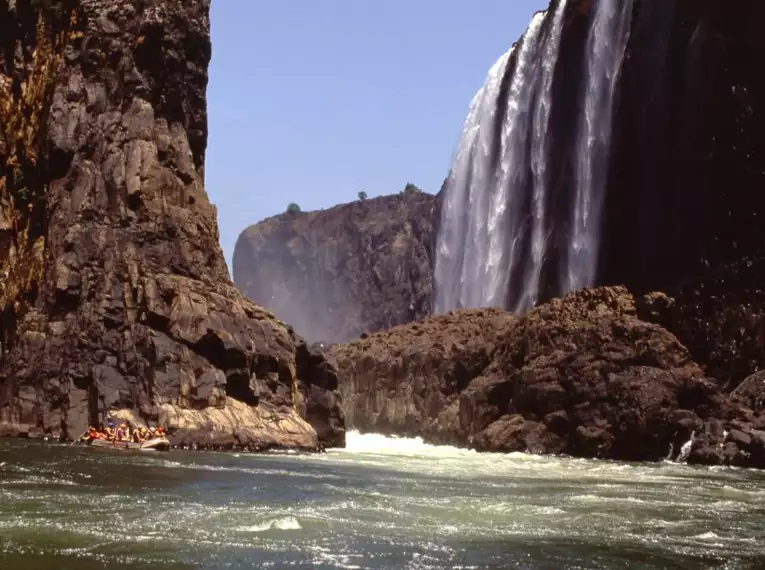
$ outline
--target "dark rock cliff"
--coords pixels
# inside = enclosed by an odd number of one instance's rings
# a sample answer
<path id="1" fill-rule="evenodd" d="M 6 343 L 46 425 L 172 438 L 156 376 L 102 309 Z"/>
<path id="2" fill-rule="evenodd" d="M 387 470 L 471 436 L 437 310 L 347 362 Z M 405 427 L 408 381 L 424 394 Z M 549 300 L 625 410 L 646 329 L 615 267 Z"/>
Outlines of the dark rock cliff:
<path id="1" fill-rule="evenodd" d="M 634 0 L 629 39 L 617 84 L 596 285 L 625 285 L 635 294 L 663 290 L 677 301 L 662 314 L 660 322 L 676 334 L 710 375 L 732 389 L 749 374 L 765 367 L 765 295 L 763 291 L 765 197 L 765 79 L 753 57 L 765 51 L 765 40 L 759 25 L 765 17 L 765 4 L 756 0 L 741 0 L 732 4 L 713 0 Z M 548 219 L 553 219 L 549 252 L 542 277 L 544 301 L 558 294 L 559 270 L 565 265 L 570 232 L 568 216 L 575 191 L 577 125 L 582 114 L 587 38 L 597 0 L 568 0 L 554 79 L 551 114 L 552 133 L 548 165 L 552 188 L 546 207 Z"/>
<path id="2" fill-rule="evenodd" d="M 624 283 L 637 293 L 660 289 L 674 296 L 676 301 L 661 321 L 687 345 L 695 359 L 706 366 L 708 373 L 733 388 L 749 374 L 765 366 L 765 295 L 763 291 L 765 259 L 765 80 L 754 55 L 765 53 L 765 39 L 760 25 L 765 19 L 765 3 L 749 0 L 727 3 L 714 0 L 644 0 L 636 3 L 631 37 L 621 78 L 601 261 L 601 283 Z"/>
<path id="3" fill-rule="evenodd" d="M 695 432 L 696 438 L 688 461 L 709 464 L 732 464 L 765 467 L 765 412 L 756 378 L 751 380 L 752 387 L 735 401 L 723 394 L 716 382 L 706 377 L 674 335 L 641 317 L 664 299 L 660 294 L 636 301 L 623 287 L 579 291 L 536 308 L 521 318 L 497 309 L 460 310 L 382 332 L 331 349 L 338 366 L 349 426 L 365 431 L 424 436 L 429 441 L 467 446 L 484 451 L 524 451 L 631 460 L 659 460 L 676 456 Z"/>
<path id="4" fill-rule="evenodd" d="M 0 430 L 7 434 L 50 434 L 73 438 L 114 410 L 131 413 L 140 421 L 163 421 L 185 442 L 257 447 L 343 445 L 344 429 L 336 392 L 337 375 L 321 354 L 307 346 L 271 314 L 242 298 L 229 279 L 218 240 L 215 208 L 209 202 L 202 183 L 207 134 L 206 103 L 207 67 L 210 59 L 209 0 L 66 0 L 54 2 L 0 0 L 0 409 Z"/>
<path id="5" fill-rule="evenodd" d="M 244 294 L 295 327 L 296 331 L 312 341 L 341 342 L 354 338 L 367 331 L 372 332 L 424 317 L 430 312 L 433 288 L 432 271 L 436 232 L 437 197 L 423 192 L 406 191 L 399 194 L 358 201 L 321 211 L 302 213 L 287 213 L 265 220 L 246 229 L 238 239 L 233 258 L 233 280 Z"/>

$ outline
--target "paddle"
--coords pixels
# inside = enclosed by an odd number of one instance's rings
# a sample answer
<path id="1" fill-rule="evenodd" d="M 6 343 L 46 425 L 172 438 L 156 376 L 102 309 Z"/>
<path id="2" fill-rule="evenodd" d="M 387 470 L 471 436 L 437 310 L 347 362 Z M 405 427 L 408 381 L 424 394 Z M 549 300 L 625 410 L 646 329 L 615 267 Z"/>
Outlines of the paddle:
<path id="1" fill-rule="evenodd" d="M 79 437 L 73 440 L 70 444 L 70 446 L 74 445 L 74 444 L 82 441 L 85 435 L 86 436 L 88 434 L 88 430 L 84 431 Z"/>

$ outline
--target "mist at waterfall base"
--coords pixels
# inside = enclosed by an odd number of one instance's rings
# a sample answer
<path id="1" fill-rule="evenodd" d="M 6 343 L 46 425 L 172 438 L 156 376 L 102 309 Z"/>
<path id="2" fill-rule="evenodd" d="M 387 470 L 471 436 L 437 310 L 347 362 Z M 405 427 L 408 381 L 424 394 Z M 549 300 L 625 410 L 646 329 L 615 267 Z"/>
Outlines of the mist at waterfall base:
<path id="1" fill-rule="evenodd" d="M 615 90 L 629 35 L 633 0 L 597 0 L 592 9 L 583 60 L 583 81 L 578 93 L 565 93 L 566 98 L 579 97 L 573 149 L 573 189 L 570 196 L 560 197 L 551 154 L 554 110 L 554 83 L 569 0 L 556 0 L 547 11 L 535 14 L 523 38 L 493 66 L 485 83 L 472 102 L 446 185 L 436 255 L 434 313 L 442 313 L 453 309 L 492 306 L 522 312 L 536 305 L 545 294 L 555 296 L 594 284 L 597 271 L 602 210 L 607 176 Z M 553 235 L 565 236 L 553 245 Z"/>
<path id="2" fill-rule="evenodd" d="M 418 440 L 349 433 L 347 448 L 320 455 L 280 454 L 254 455 L 171 451 L 167 454 L 107 452 L 71 446 L 0 440 L 0 568 L 24 570 L 283 568 L 476 568 L 560 569 L 565 568 L 763 568 L 765 531 L 760 518 L 765 507 L 765 473 L 741 469 L 698 468 L 676 463 L 632 464 L 517 454 L 495 455 L 424 444 Z"/>

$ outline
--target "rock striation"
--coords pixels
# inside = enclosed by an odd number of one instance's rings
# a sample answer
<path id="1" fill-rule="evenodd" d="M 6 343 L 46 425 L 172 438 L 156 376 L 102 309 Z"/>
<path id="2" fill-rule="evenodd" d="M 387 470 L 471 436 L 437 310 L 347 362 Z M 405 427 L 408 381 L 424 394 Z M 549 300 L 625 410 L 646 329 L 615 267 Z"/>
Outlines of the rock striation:
<path id="1" fill-rule="evenodd" d="M 655 461 L 677 456 L 685 442 L 694 439 L 689 461 L 696 463 L 765 466 L 765 421 L 761 397 L 735 400 L 722 393 L 717 383 L 706 376 L 677 338 L 659 325 L 640 318 L 662 299 L 654 296 L 636 301 L 623 286 L 578 291 L 540 306 L 521 317 L 495 309 L 460 310 L 395 328 L 331 349 L 340 374 L 340 387 L 346 406 L 348 425 L 366 431 L 423 436 L 428 441 L 466 446 L 483 451 L 527 451 L 535 453 L 564 453 L 572 456 Z"/>
<path id="2" fill-rule="evenodd" d="M 207 127 L 206 104 L 207 69 L 210 57 L 209 0 L 64 0 L 60 2 L 0 0 L 0 367 L 0 432 L 9 435 L 48 435 L 73 438 L 117 408 L 131 410 L 144 421 L 168 420 L 190 443 L 211 429 L 228 444 L 314 449 L 344 444 L 343 414 L 338 402 L 336 373 L 324 357 L 269 312 L 244 299 L 230 281 L 218 241 L 216 213 L 203 188 Z"/>
<path id="3" fill-rule="evenodd" d="M 321 211 L 286 213 L 265 220 L 246 229 L 238 238 L 233 258 L 233 280 L 244 294 L 260 305 L 269 309 L 311 341 L 342 342 L 355 338 L 365 332 L 373 332 L 421 318 L 430 313 L 433 289 L 432 271 L 437 219 L 437 198 L 425 192 L 406 190 L 399 194 L 357 201 Z"/>

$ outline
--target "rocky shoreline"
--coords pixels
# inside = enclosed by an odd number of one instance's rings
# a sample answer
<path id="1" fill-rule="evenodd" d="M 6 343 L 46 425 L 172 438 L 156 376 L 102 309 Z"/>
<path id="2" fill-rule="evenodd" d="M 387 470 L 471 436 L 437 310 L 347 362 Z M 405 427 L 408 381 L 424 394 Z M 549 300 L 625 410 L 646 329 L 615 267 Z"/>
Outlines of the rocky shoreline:
<path id="1" fill-rule="evenodd" d="M 398 327 L 331 349 L 337 367 L 349 425 L 364 431 L 423 436 L 424 441 L 468 447 L 481 451 L 524 452 L 634 461 L 657 461 L 677 458 L 685 442 L 694 440 L 686 461 L 695 464 L 765 467 L 765 420 L 762 379 L 747 379 L 741 392 L 729 395 L 693 361 L 688 350 L 670 332 L 647 319 L 658 305 L 668 300 L 660 294 L 636 299 L 622 286 L 578 291 L 540 306 L 521 317 L 497 310 L 463 310 Z"/>

